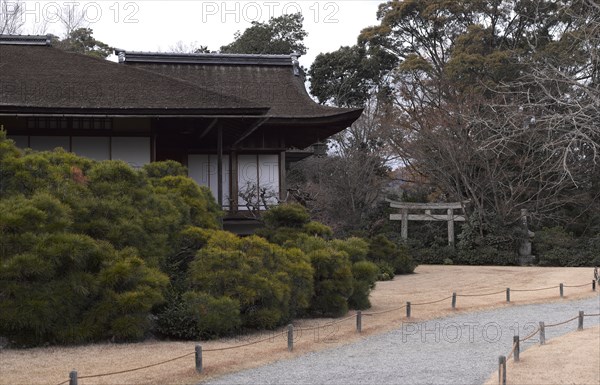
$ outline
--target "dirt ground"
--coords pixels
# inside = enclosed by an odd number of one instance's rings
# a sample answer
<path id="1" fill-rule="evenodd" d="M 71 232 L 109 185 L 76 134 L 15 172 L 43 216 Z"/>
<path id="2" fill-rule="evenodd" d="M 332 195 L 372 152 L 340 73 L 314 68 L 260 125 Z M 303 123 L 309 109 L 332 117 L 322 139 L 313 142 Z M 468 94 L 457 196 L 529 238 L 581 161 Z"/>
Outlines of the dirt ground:
<path id="1" fill-rule="evenodd" d="M 537 345 L 526 350 L 520 356 L 520 362 L 515 363 L 512 359 L 507 362 L 507 385 L 571 384 L 586 385 L 600 384 L 600 327 L 591 327 L 582 331 L 578 331 L 550 340 L 543 346 Z M 497 371 L 488 380 L 485 385 L 498 385 L 498 379 Z"/>
<path id="2" fill-rule="evenodd" d="M 374 313 L 362 318 L 362 334 L 356 332 L 355 312 L 350 312 L 345 319 L 304 319 L 293 321 L 296 332 L 293 352 L 288 352 L 285 328 L 233 338 L 202 342 L 204 370 L 202 374 L 195 373 L 194 356 L 195 342 L 150 341 L 133 344 L 97 344 L 74 347 L 53 347 L 17 350 L 9 349 L 0 350 L 0 384 L 12 385 L 25 384 L 45 384 L 56 385 L 67 380 L 70 371 L 76 369 L 80 378 L 79 385 L 170 384 L 194 384 L 208 378 L 297 356 L 309 352 L 349 343 L 361 338 L 393 329 L 406 319 L 406 309 L 393 310 L 408 302 L 412 303 L 412 321 L 424 320 L 459 312 L 465 312 L 523 304 L 576 299 L 599 295 L 591 290 L 593 268 L 489 267 L 464 266 L 419 266 L 414 275 L 398 276 L 392 281 L 379 282 L 371 295 L 372 308 L 363 313 Z M 185 355 L 186 357 L 138 371 L 93 378 L 81 378 L 90 375 L 117 372 L 170 360 Z M 239 348 L 217 351 L 206 351 L 261 341 L 266 341 Z M 454 290 L 458 294 L 456 311 L 451 308 L 451 295 Z M 460 297 L 461 294 L 485 294 L 499 292 L 490 296 Z M 511 287 L 511 304 L 505 301 L 506 287 Z M 559 297 L 559 283 L 565 283 L 564 298 Z M 547 288 L 552 289 L 524 292 L 516 290 Z M 421 305 L 418 304 L 445 299 L 436 303 Z M 567 286 L 585 285 L 576 289 Z M 326 326 L 333 321 L 340 321 L 334 325 Z"/>

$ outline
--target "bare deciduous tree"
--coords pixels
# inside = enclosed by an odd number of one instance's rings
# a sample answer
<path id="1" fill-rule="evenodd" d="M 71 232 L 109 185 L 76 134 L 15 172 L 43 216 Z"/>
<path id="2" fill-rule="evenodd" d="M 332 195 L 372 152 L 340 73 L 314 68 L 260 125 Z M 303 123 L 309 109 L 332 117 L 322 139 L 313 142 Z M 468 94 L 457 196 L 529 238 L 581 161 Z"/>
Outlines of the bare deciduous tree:
<path id="1" fill-rule="evenodd" d="M 25 24 L 24 10 L 25 4 L 21 1 L 14 1 L 0 0 L 0 34 L 11 35 L 19 34 Z"/>
<path id="2" fill-rule="evenodd" d="M 78 8 L 78 3 L 65 3 L 61 9 L 55 13 L 56 18 L 60 21 L 63 27 L 65 36 L 63 37 L 67 38 L 76 30 L 82 28 L 86 28 L 90 25 L 83 10 Z"/>
<path id="3" fill-rule="evenodd" d="M 381 26 L 365 30 L 362 37 L 372 44 L 381 44 L 390 48 L 402 60 L 395 77 L 394 103 L 398 111 L 394 129 L 394 146 L 405 163 L 437 184 L 454 200 L 471 199 L 471 213 L 480 216 L 480 223 L 489 223 L 495 219 L 508 226 L 518 221 L 521 208 L 529 208 L 537 219 L 568 220 L 564 212 L 578 205 L 583 211 L 599 198 L 592 185 L 597 182 L 600 139 L 598 122 L 600 118 L 599 87 L 600 60 L 598 56 L 600 16 L 597 0 L 536 1 L 511 3 L 458 1 L 451 7 L 448 3 L 425 0 L 386 3 L 380 7 Z"/>

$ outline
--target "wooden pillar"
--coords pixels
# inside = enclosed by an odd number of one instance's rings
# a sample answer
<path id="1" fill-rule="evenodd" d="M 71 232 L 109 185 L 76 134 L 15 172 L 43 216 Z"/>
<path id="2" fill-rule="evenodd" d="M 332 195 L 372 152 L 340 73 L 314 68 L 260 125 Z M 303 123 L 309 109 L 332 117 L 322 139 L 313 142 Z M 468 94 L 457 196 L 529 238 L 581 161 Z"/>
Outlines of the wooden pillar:
<path id="1" fill-rule="evenodd" d="M 219 124 L 217 134 L 217 163 L 218 185 L 217 190 L 218 194 L 217 201 L 220 209 L 223 209 L 223 141 L 222 124 Z"/>
<path id="2" fill-rule="evenodd" d="M 230 180 L 230 184 L 231 188 L 230 193 L 231 204 L 230 209 L 233 212 L 237 212 L 239 199 L 238 196 L 239 192 L 238 179 L 238 161 L 237 152 L 231 151 L 230 155 L 231 171 Z"/>
<path id="3" fill-rule="evenodd" d="M 407 240 L 408 236 L 408 209 L 404 208 L 403 208 L 401 212 L 402 217 L 401 222 L 401 235 L 402 239 Z"/>
<path id="4" fill-rule="evenodd" d="M 286 152 L 284 151 L 280 153 L 279 160 L 279 199 L 282 203 L 286 198 L 287 194 L 286 173 Z"/>
<path id="5" fill-rule="evenodd" d="M 447 210 L 448 216 L 448 244 L 450 245 L 454 245 L 455 235 L 454 226 L 453 211 L 452 207 Z"/>

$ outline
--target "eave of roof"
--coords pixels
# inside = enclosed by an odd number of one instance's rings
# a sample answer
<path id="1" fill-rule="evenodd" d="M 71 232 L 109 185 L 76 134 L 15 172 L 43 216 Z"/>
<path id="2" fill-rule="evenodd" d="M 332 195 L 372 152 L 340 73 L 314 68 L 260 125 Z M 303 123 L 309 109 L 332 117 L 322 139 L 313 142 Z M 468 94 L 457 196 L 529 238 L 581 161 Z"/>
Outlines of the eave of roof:
<path id="1" fill-rule="evenodd" d="M 256 118 L 265 115 L 268 109 L 264 108 L 246 109 L 198 109 L 194 108 L 190 109 L 162 109 L 140 108 L 113 108 L 109 109 L 103 108 L 68 108 L 46 107 L 33 107 L 18 105 L 6 105 L 0 104 L 0 116 L 15 116 L 24 117 L 28 116 L 61 117 L 143 117 L 159 118 L 168 117 L 174 118 L 179 117 L 218 118 L 227 119 L 237 119 Z"/>

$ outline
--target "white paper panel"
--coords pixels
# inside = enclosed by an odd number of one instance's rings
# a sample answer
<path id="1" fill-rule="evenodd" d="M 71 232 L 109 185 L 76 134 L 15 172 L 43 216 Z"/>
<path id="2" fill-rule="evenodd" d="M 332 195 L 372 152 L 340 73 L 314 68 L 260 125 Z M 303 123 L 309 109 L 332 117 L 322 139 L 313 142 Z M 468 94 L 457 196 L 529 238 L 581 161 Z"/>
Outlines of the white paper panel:
<path id="1" fill-rule="evenodd" d="M 16 146 L 22 149 L 28 148 L 29 146 L 28 142 L 30 137 L 26 136 L 12 135 L 8 135 L 7 138 L 12 140 L 15 141 Z"/>
<path id="2" fill-rule="evenodd" d="M 209 186 L 209 156 L 204 154 L 197 155 L 196 154 L 192 155 L 188 155 L 188 176 L 194 180 L 198 184 L 202 186 Z"/>
<path id="3" fill-rule="evenodd" d="M 66 151 L 70 151 L 70 141 L 68 136 L 30 136 L 30 142 L 31 148 L 38 151 L 50 151 L 56 148 L 60 147 L 66 150 Z"/>
<path id="4" fill-rule="evenodd" d="M 277 204 L 279 195 L 279 155 L 261 154 L 259 157 L 259 185 L 261 190 L 266 188 L 269 199 L 267 201 L 269 205 Z"/>
<path id="5" fill-rule="evenodd" d="M 199 185 L 209 187 L 216 201 L 217 200 L 218 190 L 218 160 L 217 155 L 196 154 L 188 156 L 188 175 L 198 183 Z M 230 187 L 230 177 L 231 173 L 228 155 L 223 155 L 223 207 L 229 207 Z"/>
<path id="6" fill-rule="evenodd" d="M 240 192 L 244 192 L 253 186 L 256 187 L 258 183 L 258 178 L 257 155 L 238 155 L 238 187 Z M 240 197 L 238 197 L 238 204 L 240 210 L 247 210 L 246 205 L 247 201 Z"/>
<path id="7" fill-rule="evenodd" d="M 151 155 L 150 138 L 146 137 L 112 137 L 112 151 L 111 155 L 113 160 L 122 160 L 134 167 L 139 168 L 146 164 L 150 163 Z"/>
<path id="8" fill-rule="evenodd" d="M 108 160 L 110 159 L 110 137 L 72 137 L 72 150 L 75 154 L 99 161 Z"/>

